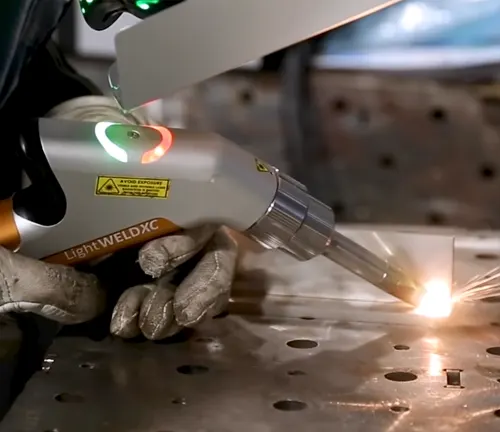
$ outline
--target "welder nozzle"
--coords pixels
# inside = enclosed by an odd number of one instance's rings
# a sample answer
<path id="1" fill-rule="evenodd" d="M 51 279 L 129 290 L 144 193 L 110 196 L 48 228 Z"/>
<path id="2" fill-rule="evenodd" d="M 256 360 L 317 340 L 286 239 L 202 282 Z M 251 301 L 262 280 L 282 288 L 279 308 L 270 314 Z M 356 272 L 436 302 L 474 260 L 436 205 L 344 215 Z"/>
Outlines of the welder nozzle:
<path id="1" fill-rule="evenodd" d="M 414 306 L 418 306 L 426 291 L 423 285 L 414 280 L 400 268 L 379 257 L 355 242 L 335 231 L 328 249 L 322 254 L 326 257 L 386 292 Z"/>

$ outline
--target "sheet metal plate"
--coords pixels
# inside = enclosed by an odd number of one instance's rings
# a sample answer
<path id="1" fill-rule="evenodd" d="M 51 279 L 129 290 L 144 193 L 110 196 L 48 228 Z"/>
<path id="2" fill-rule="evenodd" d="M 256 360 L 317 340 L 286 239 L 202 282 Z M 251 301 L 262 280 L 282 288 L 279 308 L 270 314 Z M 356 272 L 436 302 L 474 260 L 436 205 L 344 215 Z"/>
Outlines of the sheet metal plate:
<path id="1" fill-rule="evenodd" d="M 500 407 L 500 357 L 488 354 L 487 349 L 500 344 L 500 327 L 490 326 L 464 332 L 456 329 L 433 331 L 402 326 L 292 319 L 265 319 L 231 316 L 208 323 L 187 340 L 169 345 L 145 343 L 132 344 L 114 340 L 99 342 L 60 338 L 53 347 L 51 355 L 57 357 L 50 368 L 33 379 L 11 413 L 0 427 L 1 432 L 86 432 L 90 431 L 151 432 L 196 432 L 367 431 L 492 431 L 500 429 L 500 417 L 494 414 Z M 445 368 L 462 369 L 460 385 L 447 387 Z M 296 340 L 300 349 L 286 345 Z"/>
<path id="2" fill-rule="evenodd" d="M 241 313 L 207 321 L 195 331 L 168 343 L 128 342 L 112 339 L 96 342 L 81 338 L 58 338 L 52 347 L 42 370 L 30 382 L 0 427 L 0 432 L 193 432 L 369 431 L 406 432 L 496 431 L 500 429 L 500 352 L 500 310 L 495 303 L 479 303 L 444 325 L 430 325 L 428 321 L 405 320 L 406 314 L 394 303 L 339 298 L 336 290 L 307 291 L 306 278 L 309 273 L 311 290 L 320 287 L 317 283 L 324 275 L 321 264 L 310 262 L 295 268 L 298 283 L 286 293 L 282 285 L 274 285 L 264 298 L 235 298 L 232 309 Z M 470 267 L 482 238 L 471 236 L 456 242 L 463 248 L 455 254 L 455 264 L 462 278 L 467 278 L 467 272 L 496 265 L 498 259 L 482 261 Z M 257 255 L 251 260 L 256 269 L 264 259 L 289 277 L 292 273 L 284 258 L 272 260 L 266 251 L 264 257 Z M 492 242 L 486 242 L 490 254 L 500 251 Z M 428 248 L 427 261 L 432 261 L 437 248 Z M 311 296 L 299 296 L 294 290 L 299 286 Z M 241 306 L 253 306 L 252 315 Z"/>

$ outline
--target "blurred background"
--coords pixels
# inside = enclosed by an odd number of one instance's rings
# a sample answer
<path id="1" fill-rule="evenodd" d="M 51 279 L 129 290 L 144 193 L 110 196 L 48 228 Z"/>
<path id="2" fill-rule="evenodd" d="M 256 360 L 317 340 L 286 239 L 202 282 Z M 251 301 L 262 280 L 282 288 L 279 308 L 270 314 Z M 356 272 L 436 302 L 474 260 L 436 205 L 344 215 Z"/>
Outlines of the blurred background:
<path id="1" fill-rule="evenodd" d="M 304 182 L 316 196 L 333 206 L 339 221 L 359 223 L 416 224 L 455 226 L 478 229 L 500 229 L 500 223 L 500 43 L 500 3 L 496 0 L 407 0 L 395 6 L 317 38 L 276 53 L 174 95 L 170 99 L 148 107 L 153 115 L 171 126 L 216 131 Z M 75 67 L 108 93 L 107 71 L 114 58 L 113 39 L 117 31 L 136 22 L 136 18 L 125 16 L 105 32 L 95 32 L 85 24 L 76 5 L 59 30 L 57 37 Z"/>

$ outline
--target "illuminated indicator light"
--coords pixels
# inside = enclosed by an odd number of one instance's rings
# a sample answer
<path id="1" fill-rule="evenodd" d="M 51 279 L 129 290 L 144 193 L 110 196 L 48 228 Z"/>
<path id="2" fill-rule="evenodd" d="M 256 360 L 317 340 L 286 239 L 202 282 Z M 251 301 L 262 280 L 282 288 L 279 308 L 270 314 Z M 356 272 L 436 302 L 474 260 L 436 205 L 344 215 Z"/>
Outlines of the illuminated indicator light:
<path id="1" fill-rule="evenodd" d="M 108 138 L 106 134 L 106 130 L 111 126 L 115 125 L 117 123 L 105 122 L 100 122 L 95 125 L 95 134 L 98 140 L 107 153 L 114 158 L 121 162 L 127 163 L 128 159 L 128 156 L 126 151 L 114 143 Z"/>
<path id="2" fill-rule="evenodd" d="M 158 131 L 161 135 L 161 142 L 153 149 L 146 152 L 142 155 L 141 162 L 142 164 L 152 163 L 158 160 L 166 154 L 170 148 L 172 144 L 173 139 L 172 134 L 167 128 L 159 126 L 149 126 Z"/>
<path id="3" fill-rule="evenodd" d="M 92 4 L 94 0 L 86 0 L 87 5 L 88 4 Z"/>
<path id="4" fill-rule="evenodd" d="M 82 15 L 83 14 L 87 13 L 86 12 L 85 8 L 81 8 Z"/>
<path id="5" fill-rule="evenodd" d="M 151 6 L 151 5 L 155 5 L 159 3 L 159 0 L 139 0 L 137 1 L 136 2 L 136 6 L 141 9 L 144 10 L 149 10 Z"/>

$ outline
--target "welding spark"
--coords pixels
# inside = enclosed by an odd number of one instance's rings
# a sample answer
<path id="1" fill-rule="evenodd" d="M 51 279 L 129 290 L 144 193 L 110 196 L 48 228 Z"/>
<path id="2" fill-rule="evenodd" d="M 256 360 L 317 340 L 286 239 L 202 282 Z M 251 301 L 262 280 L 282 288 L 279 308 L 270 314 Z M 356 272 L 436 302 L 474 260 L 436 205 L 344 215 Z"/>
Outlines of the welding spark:
<path id="1" fill-rule="evenodd" d="M 490 297 L 499 296 L 500 294 L 500 267 L 496 267 L 483 274 L 476 275 L 466 283 L 458 290 L 454 294 L 454 302 L 463 301 L 475 301 Z"/>
<path id="2" fill-rule="evenodd" d="M 425 283 L 424 285 L 426 292 L 419 305 L 415 310 L 416 314 L 432 318 L 446 318 L 451 314 L 453 302 L 451 292 L 451 286 L 446 281 L 438 279 L 434 279 Z"/>

